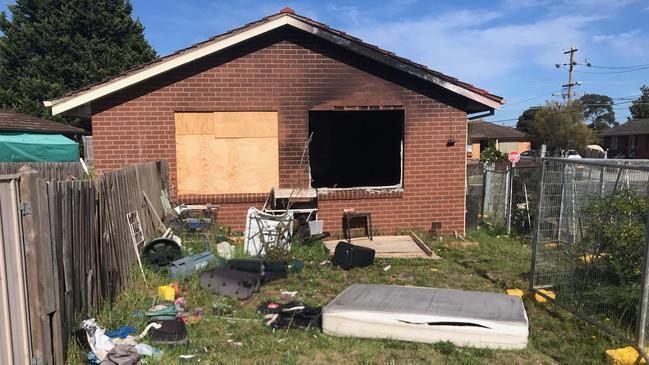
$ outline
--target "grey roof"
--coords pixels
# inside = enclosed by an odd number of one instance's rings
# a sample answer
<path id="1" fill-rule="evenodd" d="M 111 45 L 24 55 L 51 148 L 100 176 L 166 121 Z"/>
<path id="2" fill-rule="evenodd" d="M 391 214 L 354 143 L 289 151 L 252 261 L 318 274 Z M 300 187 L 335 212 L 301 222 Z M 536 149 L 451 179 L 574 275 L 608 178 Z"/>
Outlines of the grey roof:
<path id="1" fill-rule="evenodd" d="M 15 132 L 55 133 L 82 134 L 89 134 L 83 129 L 49 120 L 40 118 L 25 114 L 12 111 L 9 111 L 0 109 L 0 131 Z"/>
<path id="2" fill-rule="evenodd" d="M 530 139 L 528 135 L 512 127 L 503 126 L 481 120 L 477 120 L 473 121 L 469 121 L 469 134 L 470 140 L 474 141 L 492 139 L 497 139 L 507 141 L 529 141 Z"/>
<path id="3" fill-rule="evenodd" d="M 600 136 L 617 136 L 634 135 L 649 134 L 649 119 L 633 119 L 635 120 L 630 120 L 625 123 L 615 127 L 605 130 L 600 133 Z"/>

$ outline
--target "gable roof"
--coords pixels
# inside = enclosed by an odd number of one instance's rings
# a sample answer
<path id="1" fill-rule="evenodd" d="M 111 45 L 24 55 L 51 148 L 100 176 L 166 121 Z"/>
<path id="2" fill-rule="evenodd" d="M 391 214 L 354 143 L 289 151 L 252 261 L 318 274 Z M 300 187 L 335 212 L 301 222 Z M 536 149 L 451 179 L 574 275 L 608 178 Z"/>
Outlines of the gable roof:
<path id="1" fill-rule="evenodd" d="M 173 53 L 104 81 L 70 93 L 56 99 L 44 101 L 44 106 L 52 108 L 52 114 L 56 115 L 64 113 L 79 116 L 90 117 L 89 103 L 92 101 L 209 55 L 259 35 L 284 26 L 290 26 L 331 42 L 361 55 L 383 63 L 453 92 L 475 102 L 480 106 L 478 111 L 492 111 L 504 103 L 504 98 L 431 69 L 373 45 L 366 43 L 359 39 L 303 16 L 297 15 L 289 8 L 284 8 L 278 13 L 258 20 Z"/>
<path id="2" fill-rule="evenodd" d="M 49 120 L 35 117 L 26 114 L 10 111 L 0 109 L 0 132 L 30 132 L 54 134 L 62 133 L 75 134 L 87 134 L 87 132 L 83 129 Z"/>
<path id="3" fill-rule="evenodd" d="M 617 136 L 632 135 L 649 134 L 649 119 L 633 119 L 635 120 L 630 120 L 618 126 L 613 127 L 600 132 L 599 136 Z"/>
<path id="4" fill-rule="evenodd" d="M 512 127 L 503 126 L 481 120 L 477 120 L 473 121 L 469 121 L 469 134 L 470 140 L 475 141 L 493 139 L 497 139 L 507 141 L 529 141 L 530 139 L 528 135 Z"/>

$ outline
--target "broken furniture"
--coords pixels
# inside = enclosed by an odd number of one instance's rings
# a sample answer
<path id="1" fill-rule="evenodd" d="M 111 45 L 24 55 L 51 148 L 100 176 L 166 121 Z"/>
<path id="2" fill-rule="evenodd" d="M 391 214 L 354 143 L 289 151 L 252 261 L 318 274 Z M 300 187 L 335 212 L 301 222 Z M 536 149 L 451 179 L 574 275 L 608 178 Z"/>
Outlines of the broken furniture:
<path id="1" fill-rule="evenodd" d="M 364 228 L 365 236 L 372 240 L 372 232 L 371 213 L 367 212 L 344 212 L 342 219 L 342 225 L 344 236 L 347 241 L 351 242 L 351 229 L 358 228 Z"/>
<path id="2" fill-rule="evenodd" d="M 441 258 L 433 252 L 429 250 L 430 256 L 420 247 L 412 236 L 401 235 L 397 236 L 374 236 L 372 241 L 365 237 L 352 239 L 350 243 L 374 249 L 376 258 L 420 258 L 436 260 Z M 326 247 L 329 251 L 330 255 L 334 255 L 336 246 L 340 240 L 328 240 L 323 242 Z"/>
<path id="3" fill-rule="evenodd" d="M 428 343 L 449 341 L 459 346 L 468 346 L 482 348 L 523 349 L 527 346 L 528 332 L 528 319 L 521 298 L 504 294 L 418 287 L 354 284 L 347 288 L 323 309 L 322 318 L 323 331 L 329 335 L 369 338 L 381 338 Z"/>
<path id="4" fill-rule="evenodd" d="M 366 247 L 354 245 L 343 241 L 340 241 L 336 246 L 332 261 L 333 266 L 340 266 L 343 270 L 348 270 L 355 267 L 365 267 L 374 264 L 375 250 Z"/>
<path id="5" fill-rule="evenodd" d="M 246 299 L 259 289 L 261 283 L 259 275 L 246 272 L 223 268 L 217 268 L 203 272 L 200 276 L 199 281 L 200 287 L 204 289 L 209 290 L 215 293 L 240 299 Z"/>
<path id="6" fill-rule="evenodd" d="M 290 246 L 293 223 L 293 213 L 289 211 L 281 215 L 277 215 L 264 212 L 252 207 L 248 210 L 244 235 L 244 249 L 245 253 L 251 256 L 262 256 L 266 254 L 265 249 L 272 246 L 279 246 L 280 249 L 290 250 Z"/>
<path id="7" fill-rule="evenodd" d="M 273 187 L 268 197 L 264 206 L 263 211 L 270 214 L 281 215 L 288 211 L 292 213 L 295 218 L 304 217 L 306 221 L 317 219 L 318 203 L 317 189 L 307 188 L 301 189 L 281 188 Z"/>
<path id="8" fill-rule="evenodd" d="M 211 225 L 216 222 L 219 205 L 209 204 L 196 204 L 192 205 L 182 204 L 174 208 L 178 215 L 180 220 L 184 223 L 186 228 L 190 231 L 207 231 Z"/>

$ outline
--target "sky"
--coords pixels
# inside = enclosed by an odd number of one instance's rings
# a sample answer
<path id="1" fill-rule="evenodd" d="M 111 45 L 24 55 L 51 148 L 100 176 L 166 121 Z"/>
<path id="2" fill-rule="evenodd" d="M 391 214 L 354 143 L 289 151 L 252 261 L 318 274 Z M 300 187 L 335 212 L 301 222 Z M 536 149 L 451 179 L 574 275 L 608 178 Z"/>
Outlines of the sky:
<path id="1" fill-rule="evenodd" d="M 604 94 L 617 99 L 615 109 L 618 121 L 624 122 L 629 114 L 628 103 L 640 94 L 640 86 L 649 83 L 649 67 L 630 69 L 617 67 L 642 65 L 649 66 L 649 0 L 538 0 L 442 1 L 428 0 L 358 1 L 160 0 L 132 0 L 134 14 L 145 27 L 145 36 L 161 56 L 279 11 L 284 5 L 293 8 L 297 14 L 309 17 L 431 68 L 504 97 L 508 102 L 488 120 L 505 125 L 515 125 L 517 117 L 530 106 L 542 105 L 548 100 L 561 100 L 562 85 L 567 82 L 568 72 L 566 68 L 556 68 L 555 64 L 568 63 L 568 56 L 563 53 L 572 46 L 576 46 L 575 60 L 581 64 L 590 63 L 591 67 L 576 65 L 574 80 L 582 82 L 575 90 L 577 97 L 584 93 Z M 0 8 L 5 9 L 10 0 L 0 0 Z"/>

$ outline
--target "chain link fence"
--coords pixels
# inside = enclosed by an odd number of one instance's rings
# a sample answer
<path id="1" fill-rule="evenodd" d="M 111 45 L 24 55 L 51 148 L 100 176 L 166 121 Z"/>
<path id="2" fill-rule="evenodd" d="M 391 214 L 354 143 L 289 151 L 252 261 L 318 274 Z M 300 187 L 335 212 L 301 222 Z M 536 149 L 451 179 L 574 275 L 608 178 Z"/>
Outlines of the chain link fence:
<path id="1" fill-rule="evenodd" d="M 645 356 L 645 334 L 648 328 L 647 319 L 647 310 L 649 302 L 649 283 L 647 265 L 648 238 L 646 229 L 649 210 L 649 160 L 604 160 L 543 158 L 539 182 L 538 215 L 533 243 L 533 252 L 530 285 L 534 291 L 572 312 L 581 318 L 632 344 Z"/>
<path id="2" fill-rule="evenodd" d="M 540 168 L 536 166 L 527 166 L 525 167 L 513 167 L 504 172 L 489 168 L 485 168 L 483 195 L 482 223 L 504 231 L 508 234 L 525 235 L 530 235 L 534 226 L 536 208 L 537 204 L 539 172 Z"/>

